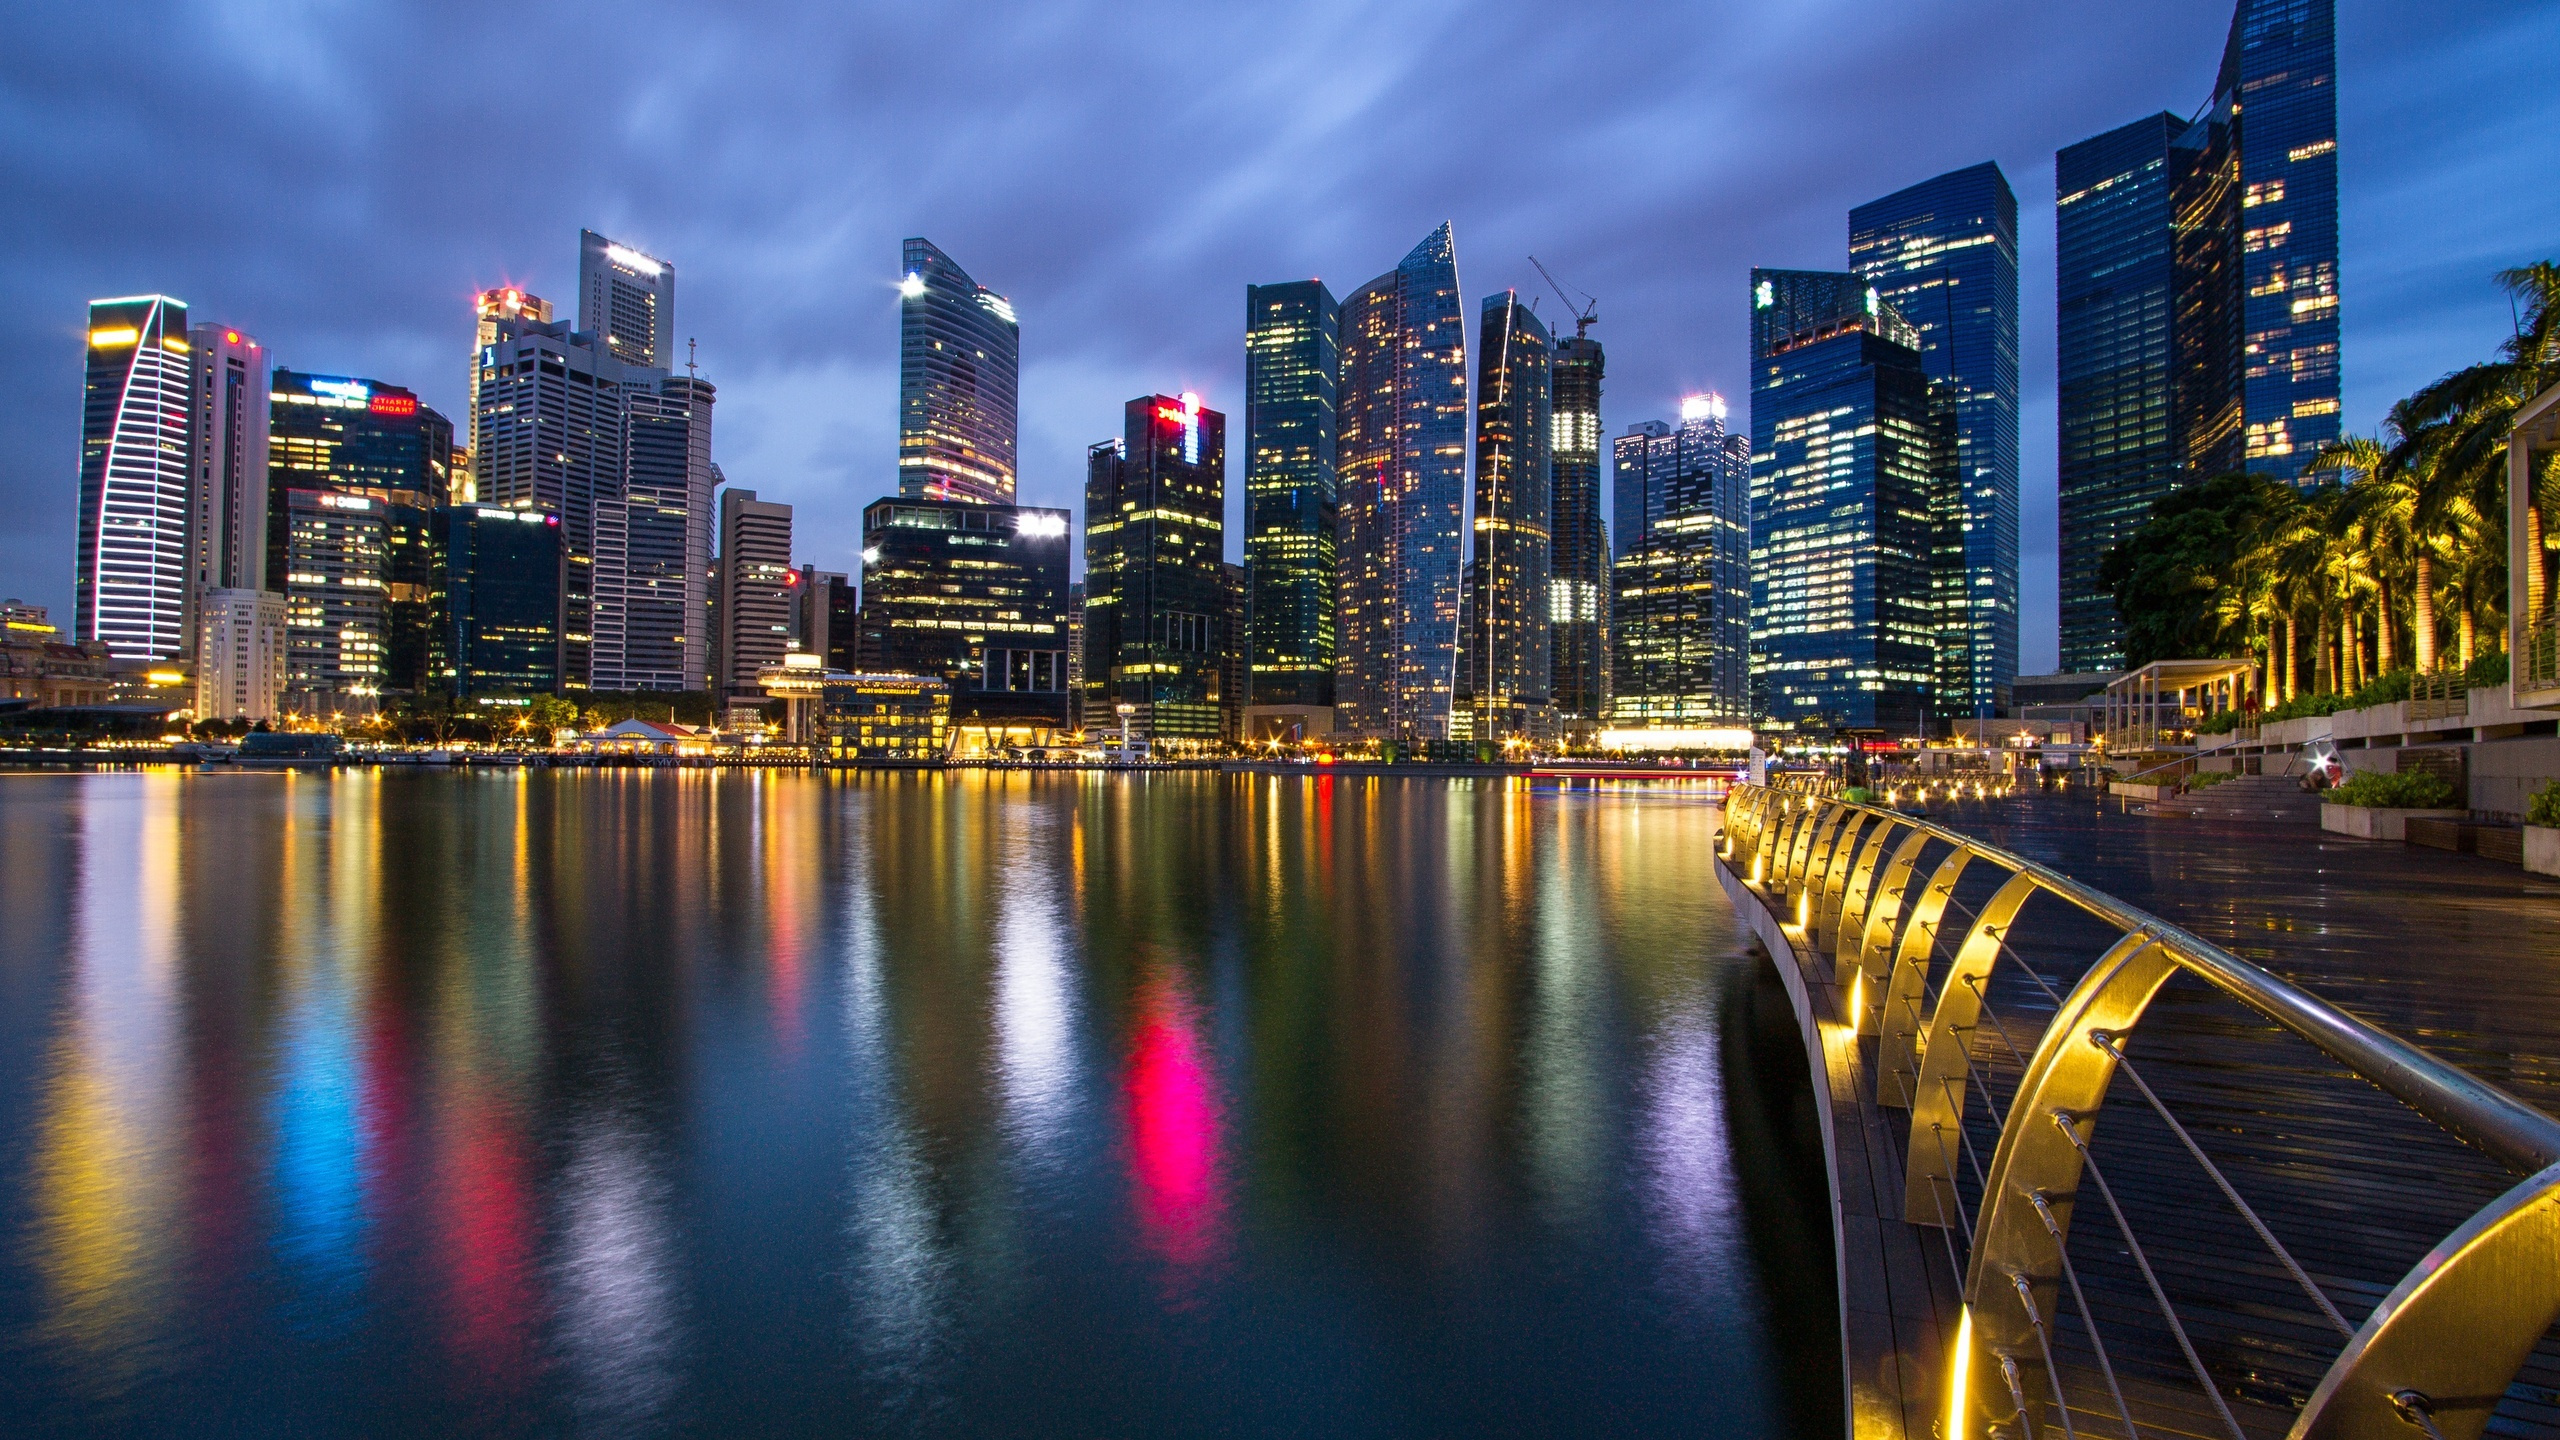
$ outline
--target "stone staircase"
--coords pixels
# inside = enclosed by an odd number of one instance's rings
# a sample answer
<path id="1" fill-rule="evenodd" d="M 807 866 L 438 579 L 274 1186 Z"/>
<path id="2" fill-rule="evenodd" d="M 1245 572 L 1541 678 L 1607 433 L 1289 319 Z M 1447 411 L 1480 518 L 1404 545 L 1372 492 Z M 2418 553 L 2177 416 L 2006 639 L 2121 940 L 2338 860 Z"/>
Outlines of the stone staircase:
<path id="1" fill-rule="evenodd" d="M 2317 826 L 2321 820 L 2319 797 L 2301 789 L 2298 777 L 2283 775 L 2243 775 L 2209 787 L 2181 794 L 2151 805 L 2154 815 L 2212 820 L 2296 823 Z"/>

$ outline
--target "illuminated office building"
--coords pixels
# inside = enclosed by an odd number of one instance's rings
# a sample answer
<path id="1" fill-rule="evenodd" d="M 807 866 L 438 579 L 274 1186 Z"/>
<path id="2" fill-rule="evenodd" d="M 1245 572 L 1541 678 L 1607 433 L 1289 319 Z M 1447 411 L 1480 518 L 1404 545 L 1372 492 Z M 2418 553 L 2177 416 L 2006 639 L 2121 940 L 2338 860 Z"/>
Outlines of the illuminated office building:
<path id="1" fill-rule="evenodd" d="M 369 520 L 380 527 L 378 586 L 380 609 L 370 683 L 380 690 L 415 693 L 432 687 L 429 670 L 434 555 L 433 510 L 448 495 L 452 424 L 405 388 L 356 377 L 328 376 L 276 369 L 269 392 L 268 476 L 271 508 L 290 490 L 321 491 L 369 499 Z M 287 542 L 282 512 L 272 512 L 267 539 L 269 584 L 293 601 L 300 582 L 282 564 Z M 305 624 L 329 608 L 289 604 L 290 624 Z M 316 641 L 297 641 L 306 651 Z"/>
<path id="2" fill-rule="evenodd" d="M 1223 569 L 1224 416 L 1187 395 L 1139 397 L 1126 404 L 1123 439 L 1092 446 L 1087 455 L 1083 712 L 1088 729 L 1113 724 L 1119 704 L 1135 706 L 1132 733 L 1156 739 L 1219 740 L 1223 734 L 1228 649 L 1240 640 L 1229 629 Z"/>
<path id="3" fill-rule="evenodd" d="M 1550 369 L 1553 404 L 1550 503 L 1552 532 L 1549 593 L 1550 697 L 1561 728 L 1586 732 L 1606 717 L 1608 682 L 1609 540 L 1601 509 L 1601 393 L 1605 359 L 1600 342 L 1579 335 L 1557 339 Z"/>
<path id="4" fill-rule="evenodd" d="M 715 609 L 719 630 L 713 689 L 720 695 L 762 697 L 761 670 L 779 666 L 791 646 L 798 604 L 799 573 L 792 566 L 792 506 L 759 500 L 754 491 L 732 486 L 720 491 L 719 591 Z"/>
<path id="5" fill-rule="evenodd" d="M 801 651 L 820 657 L 827 669 L 849 672 L 859 668 L 858 588 L 852 577 L 803 564 L 800 569 L 794 637 Z"/>
<path id="6" fill-rule="evenodd" d="M 942 251 L 922 237 L 904 241 L 901 289 L 899 457 L 899 494 L 905 498 L 1011 503 L 1016 482 L 1019 333 L 1015 313 L 1006 298 L 978 284 Z"/>
<path id="7" fill-rule="evenodd" d="M 658 376 L 643 373 L 625 386 L 628 438 L 624 496 L 623 643 L 618 690 L 702 690 L 708 687 L 710 606 L 707 575 L 711 561 L 713 466 L 710 458 L 715 387 L 689 375 Z"/>
<path id="8" fill-rule="evenodd" d="M 1328 730 L 1334 696 L 1339 303 L 1320 280 L 1246 287 L 1246 392 L 1245 553 L 1249 620 L 1242 653 L 1247 673 L 1242 702 L 1277 725 Z"/>
<path id="9" fill-rule="evenodd" d="M 595 335 L 613 356 L 627 365 L 671 369 L 679 363 L 675 329 L 675 274 L 673 264 L 587 230 L 580 231 L 579 330 Z"/>
<path id="10" fill-rule="evenodd" d="M 1918 331 L 1922 366 L 1953 421 L 1951 469 L 1932 515 L 1954 553 L 1932 567 L 1938 620 L 1934 700 L 1937 713 L 1986 717 L 2007 709 L 2018 649 L 2019 327 L 2015 198 L 1997 165 L 1988 162 L 1932 178 L 1850 212 L 1849 263 Z"/>
<path id="11" fill-rule="evenodd" d="M 1747 440 L 1727 430 L 1728 406 L 1711 391 L 1683 399 L 1679 426 L 1642 421 L 1616 440 L 1616 503 L 1632 538 L 1612 565 L 1610 728 L 1618 731 L 1728 729 L 1750 722 L 1750 455 Z"/>
<path id="12" fill-rule="evenodd" d="M 1464 642 L 1468 738 L 1479 741 L 1553 740 L 1548 590 L 1551 571 L 1551 338 L 1531 310 L 1508 291 L 1486 299 L 1479 321 L 1473 545 Z"/>
<path id="13" fill-rule="evenodd" d="M 1068 604 L 1071 527 L 1067 510 L 884 497 L 864 510 L 858 646 L 853 667 L 869 673 L 933 676 L 948 683 L 948 721 L 965 751 L 1009 744 L 1042 744 L 1068 724 L 1071 679 Z"/>
<path id="14" fill-rule="evenodd" d="M 457 504 L 436 511 L 439 558 L 434 596 L 431 668 L 435 685 L 458 701 L 554 693 L 560 686 L 561 602 L 564 563 L 559 516 L 538 509 Z"/>
<path id="15" fill-rule="evenodd" d="M 195 665 L 195 709 L 198 719 L 270 721 L 278 717 L 287 666 L 287 602 L 283 594 L 256 588 L 207 587 L 199 591 L 196 604 L 198 634 L 193 654 Z M 266 546 L 261 543 L 256 549 L 262 562 Z"/>
<path id="16" fill-rule="evenodd" d="M 190 436 L 191 502 L 188 579 L 190 615 L 203 603 L 203 593 L 214 588 L 257 591 L 265 588 L 266 514 L 269 486 L 269 358 L 260 343 L 231 327 L 198 323 L 189 332 L 192 385 Z M 203 628 L 191 620 L 190 656 Z"/>
<path id="17" fill-rule="evenodd" d="M 475 298 L 475 336 L 468 387 L 469 416 L 464 426 L 468 444 L 459 447 L 476 455 L 481 442 L 478 433 L 483 350 L 496 342 L 501 321 L 546 325 L 553 320 L 552 304 L 517 287 L 501 287 L 479 292 Z M 458 493 L 452 497 L 456 504 L 476 501 L 476 462 L 471 468 L 471 493 Z"/>
<path id="18" fill-rule="evenodd" d="M 147 295 L 90 302 L 88 319 L 75 585 L 74 633 L 78 643 L 102 642 L 117 659 L 177 658 L 189 648 L 190 521 L 193 508 L 190 419 L 193 378 L 186 305 L 165 295 Z"/>
<path id="19" fill-rule="evenodd" d="M 2311 456 L 2341 433 L 2334 11 L 2332 0 L 2240 0 L 2210 98 L 2193 116 L 2157 113 L 2061 150 L 2056 157 L 2061 663 L 2065 671 L 2104 671 L 2122 666 L 2121 626 L 2099 572 L 2105 553 L 2148 521 L 2153 503 L 2184 483 L 2239 469 L 2299 481 Z"/>
<path id="20" fill-rule="evenodd" d="M 1416 246 L 1395 269 L 1356 290 L 1341 306 L 1337 449 L 1339 524 L 1335 729 L 1359 738 L 1426 742 L 1447 737 L 1457 649 L 1468 438 L 1467 380 L 1460 294 L 1451 227 L 1445 222 Z"/>
<path id="21" fill-rule="evenodd" d="M 387 504 L 371 496 L 324 489 L 280 487 L 271 498 L 269 564 L 285 595 L 286 651 L 283 705 L 293 713 L 319 717 L 368 714 L 378 709 L 388 667 L 385 591 Z"/>
<path id="22" fill-rule="evenodd" d="M 1854 274 L 1754 269 L 1751 278 L 1753 356 L 1750 622 L 1753 682 L 1767 723 L 1778 729 L 1917 731 L 1931 714 L 1937 618 L 1933 585 L 1931 487 L 1937 439 L 1917 331 L 1863 278 Z"/>

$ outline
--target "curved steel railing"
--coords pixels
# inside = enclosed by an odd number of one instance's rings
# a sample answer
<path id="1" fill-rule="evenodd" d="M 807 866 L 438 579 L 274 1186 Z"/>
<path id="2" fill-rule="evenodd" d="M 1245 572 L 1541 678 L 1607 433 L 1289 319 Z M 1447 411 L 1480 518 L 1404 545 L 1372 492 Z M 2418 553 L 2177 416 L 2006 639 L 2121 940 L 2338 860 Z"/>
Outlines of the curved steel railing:
<path id="1" fill-rule="evenodd" d="M 1818 794 L 1739 784 L 1728 796 L 1723 858 L 1801 938 L 1800 954 L 1828 953 L 1840 984 L 1844 1025 L 1877 1042 L 1876 1101 L 1911 1110 L 1902 1212 L 1917 1225 L 1934 1215 L 1972 1237 L 1960 1282 L 1964 1307 L 1939 1404 L 1946 1439 L 2073 1428 L 2050 1329 L 2066 1279 L 2093 1341 L 2097 1333 L 2066 1248 L 2084 1173 L 2097 1187 L 2190 1366 L 2230 1434 L 2241 1435 L 2090 1152 L 2096 1115 L 2122 1069 L 2342 1334 L 2346 1343 L 2293 1422 L 2293 1437 L 2474 1437 L 2560 1313 L 2560 1121 L 2196 936 L 2041 865 L 1922 819 Z M 2434 1246 L 2353 1330 L 2127 1060 L 2122 1047 L 2166 982 L 2181 971 L 2204 980 L 2524 1178 Z M 2050 894 L 2114 929 L 2118 937 L 2064 995 L 2016 961 L 2056 1008 L 2022 1073 L 2003 1117 L 1975 1073 L 1991 975 L 2012 952 L 2006 934 L 2028 899 Z M 1930 968 L 1958 881 L 1977 864 L 2007 877 L 1971 920 L 1931 997 Z M 1988 1165 L 1972 1155 L 1980 1188 L 1974 1214 L 1965 1215 L 1954 1172 L 1968 1094 L 1976 1093 L 2000 1131 Z M 2096 1410 L 2135 1425 L 2101 1340 L 2096 1353 L 2114 1404 Z M 1919 861 L 1934 841 L 1943 855 L 1924 878 Z"/>

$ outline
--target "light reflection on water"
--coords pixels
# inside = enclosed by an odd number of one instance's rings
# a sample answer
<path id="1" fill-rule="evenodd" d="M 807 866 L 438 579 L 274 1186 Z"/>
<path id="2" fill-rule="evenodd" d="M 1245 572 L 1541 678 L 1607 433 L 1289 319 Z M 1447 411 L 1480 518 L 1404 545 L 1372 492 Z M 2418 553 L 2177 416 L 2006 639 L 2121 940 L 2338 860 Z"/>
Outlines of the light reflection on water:
<path id="1" fill-rule="evenodd" d="M 1718 1037 L 1738 940 L 1705 866 L 1713 812 L 1677 794 L 1561 795 L 1515 783 L 1216 777 L 233 774 L 167 772 L 0 781 L 7 942 L 0 984 L 0 1411 L 39 1433 L 232 1427 L 332 1434 L 894 1431 L 944 1433 L 1441 1433 L 1464 1429 L 1779 1434 L 1763 1287 L 1828 1282 L 1761 1271 L 1736 1193 Z"/>

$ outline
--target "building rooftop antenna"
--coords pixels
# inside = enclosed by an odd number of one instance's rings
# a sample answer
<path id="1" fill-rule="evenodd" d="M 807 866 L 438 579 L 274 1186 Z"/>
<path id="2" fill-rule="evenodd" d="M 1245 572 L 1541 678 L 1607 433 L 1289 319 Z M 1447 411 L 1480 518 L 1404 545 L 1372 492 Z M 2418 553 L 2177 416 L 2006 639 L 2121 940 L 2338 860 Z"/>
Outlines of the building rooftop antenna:
<path id="1" fill-rule="evenodd" d="M 687 345 L 688 349 L 688 358 L 686 366 L 689 378 L 698 379 L 698 369 L 695 356 L 695 349 L 698 342 L 695 338 L 688 337 Z"/>
<path id="2" fill-rule="evenodd" d="M 1555 291 L 1568 310 L 1575 315 L 1576 339 L 1585 338 L 1589 325 L 1597 321 L 1597 299 L 1586 292 L 1579 292 L 1589 304 L 1577 307 L 1567 289 L 1534 255 L 1529 255 L 1530 262 Z"/>

